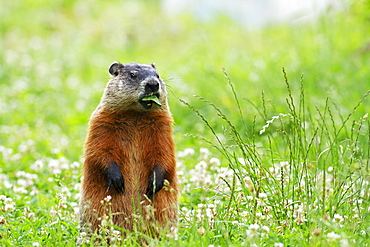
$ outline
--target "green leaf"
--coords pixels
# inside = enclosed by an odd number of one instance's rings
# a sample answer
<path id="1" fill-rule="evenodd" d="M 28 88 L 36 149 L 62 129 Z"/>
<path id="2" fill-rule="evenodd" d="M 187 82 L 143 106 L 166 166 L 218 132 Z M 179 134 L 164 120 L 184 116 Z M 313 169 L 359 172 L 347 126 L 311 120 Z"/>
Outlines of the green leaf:
<path id="1" fill-rule="evenodd" d="M 141 100 L 144 101 L 152 101 L 157 105 L 160 107 L 162 106 L 162 105 L 157 97 L 158 96 L 152 95 L 150 96 L 145 97 Z"/>

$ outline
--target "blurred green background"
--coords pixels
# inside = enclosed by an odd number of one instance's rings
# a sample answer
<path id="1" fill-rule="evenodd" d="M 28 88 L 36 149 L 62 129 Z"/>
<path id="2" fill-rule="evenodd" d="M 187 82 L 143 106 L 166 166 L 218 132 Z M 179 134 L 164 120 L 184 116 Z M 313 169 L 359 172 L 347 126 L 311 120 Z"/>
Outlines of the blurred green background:
<path id="1" fill-rule="evenodd" d="M 269 22 L 255 27 L 247 25 L 221 12 L 205 20 L 188 11 L 171 14 L 163 10 L 163 1 L 48 1 L 15 0 L 2 1 L 0 11 L 0 145 L 16 149 L 22 142 L 35 141 L 37 150 L 30 153 L 33 160 L 39 156 L 64 156 L 71 160 L 78 160 L 81 156 L 89 116 L 98 104 L 108 78 L 107 68 L 114 61 L 148 63 L 155 62 L 160 75 L 168 84 L 170 105 L 175 121 L 175 139 L 179 150 L 194 145 L 194 139 L 183 135 L 189 133 L 210 136 L 201 122 L 189 109 L 179 102 L 178 98 L 182 98 L 198 109 L 212 122 L 219 118 L 206 104 L 192 95 L 200 95 L 215 103 L 228 116 L 233 120 L 239 130 L 250 129 L 255 115 L 262 110 L 261 91 L 265 94 L 271 116 L 286 112 L 287 91 L 282 72 L 282 66 L 286 71 L 295 97 L 299 96 L 300 80 L 304 84 L 306 104 L 313 113 L 316 107 L 325 105 L 326 97 L 330 97 L 338 109 L 337 115 L 348 114 L 370 87 L 369 74 L 370 61 L 369 12 L 369 1 L 342 1 L 339 8 L 328 6 L 315 18 L 304 21 Z M 242 122 L 231 90 L 222 71 L 222 66 L 226 70 L 239 97 L 246 125 Z M 356 111 L 362 117 L 368 110 L 367 102 Z M 256 131 L 265 124 L 265 119 L 259 117 L 256 121 Z M 217 131 L 221 131 L 223 126 L 216 126 Z"/>

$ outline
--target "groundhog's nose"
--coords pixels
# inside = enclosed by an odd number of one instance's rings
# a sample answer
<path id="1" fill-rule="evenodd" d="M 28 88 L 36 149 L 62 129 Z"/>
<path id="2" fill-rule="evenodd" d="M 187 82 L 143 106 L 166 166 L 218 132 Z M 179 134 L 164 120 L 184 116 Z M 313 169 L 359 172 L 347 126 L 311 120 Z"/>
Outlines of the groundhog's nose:
<path id="1" fill-rule="evenodd" d="M 150 81 L 146 83 L 145 86 L 145 92 L 148 93 L 154 93 L 158 92 L 159 88 L 159 82 L 157 81 Z"/>

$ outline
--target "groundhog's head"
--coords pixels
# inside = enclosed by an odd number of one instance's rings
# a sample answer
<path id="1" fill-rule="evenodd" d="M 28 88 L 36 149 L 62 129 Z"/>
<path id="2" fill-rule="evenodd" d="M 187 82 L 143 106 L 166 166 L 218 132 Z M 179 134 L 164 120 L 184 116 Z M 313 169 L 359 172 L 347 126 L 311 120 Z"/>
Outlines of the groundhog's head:
<path id="1" fill-rule="evenodd" d="M 146 65 L 136 63 L 122 64 L 114 61 L 109 68 L 109 72 L 112 77 L 108 83 L 103 96 L 101 103 L 103 107 L 113 108 L 117 110 L 134 110 L 138 111 L 159 110 L 157 111 L 167 110 L 167 95 L 165 83 L 163 81 L 159 76 L 154 64 Z"/>

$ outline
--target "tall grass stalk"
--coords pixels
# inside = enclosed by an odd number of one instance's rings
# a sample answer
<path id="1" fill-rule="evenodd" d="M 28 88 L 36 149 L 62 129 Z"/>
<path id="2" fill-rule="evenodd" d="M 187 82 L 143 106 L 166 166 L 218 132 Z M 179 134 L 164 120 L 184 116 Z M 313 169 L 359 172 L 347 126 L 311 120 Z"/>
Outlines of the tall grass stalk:
<path id="1" fill-rule="evenodd" d="M 249 212 L 249 216 L 244 218 L 231 213 L 225 213 L 229 221 L 238 220 L 244 222 L 249 226 L 261 222 L 260 216 L 266 216 L 287 244 L 291 241 L 288 236 L 290 232 L 296 232 L 297 228 L 303 230 L 298 235 L 304 238 L 307 243 L 318 241 L 319 238 L 313 239 L 311 233 L 315 231 L 314 236 L 318 236 L 331 231 L 338 230 L 342 215 L 348 219 L 357 215 L 353 212 L 363 210 L 361 198 L 368 200 L 369 183 L 367 180 L 369 172 L 369 129 L 364 128 L 367 119 L 367 115 L 354 122 L 357 127 L 347 125 L 356 110 L 367 99 L 368 91 L 347 116 L 338 120 L 336 108 L 332 108 L 329 96 L 323 109 L 316 107 L 317 115 L 309 111 L 304 88 L 304 77 L 300 77 L 300 85 L 298 102 L 294 100 L 294 92 L 291 88 L 286 71 L 283 67 L 283 77 L 287 88 L 286 112 L 269 112 L 266 104 L 265 95 L 262 91 L 262 110 L 250 101 L 260 115 L 253 118 L 253 126 L 252 133 L 244 133 L 238 130 L 233 123 L 217 105 L 202 97 L 195 96 L 214 110 L 221 121 L 225 124 L 224 133 L 228 138 L 224 140 L 220 139 L 216 130 L 219 123 L 207 121 L 207 117 L 189 103 L 181 101 L 199 116 L 213 134 L 217 142 L 206 141 L 214 146 L 225 159 L 228 166 L 234 173 L 232 182 L 224 180 L 229 189 L 228 201 L 225 205 L 226 210 L 230 211 L 234 206 L 251 205 L 243 201 L 252 196 L 252 208 L 243 208 Z M 224 75 L 231 88 L 236 105 L 235 109 L 238 111 L 243 124 L 242 128 L 247 130 L 245 117 L 247 112 L 241 103 L 226 70 L 223 68 Z M 247 138 L 255 135 L 257 131 L 254 127 L 262 122 L 266 123 L 259 133 L 262 139 L 262 147 L 256 145 L 255 138 Z M 359 204 L 353 208 L 353 203 Z"/>

